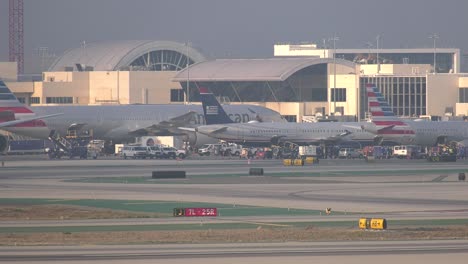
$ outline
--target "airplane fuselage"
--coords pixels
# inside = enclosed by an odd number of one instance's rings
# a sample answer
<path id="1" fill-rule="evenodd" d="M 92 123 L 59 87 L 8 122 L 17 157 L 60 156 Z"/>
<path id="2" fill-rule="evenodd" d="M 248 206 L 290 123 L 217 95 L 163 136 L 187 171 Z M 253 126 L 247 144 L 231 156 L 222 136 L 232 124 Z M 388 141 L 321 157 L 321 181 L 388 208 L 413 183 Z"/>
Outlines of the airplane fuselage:
<path id="1" fill-rule="evenodd" d="M 399 139 L 404 144 L 412 144 L 426 146 L 432 146 L 443 140 L 446 142 L 456 141 L 456 142 L 468 139 L 468 122 L 456 121 L 403 121 L 407 125 L 401 126 L 396 126 L 389 130 L 379 133 L 380 136 L 387 139 Z"/>
<path id="2" fill-rule="evenodd" d="M 315 144 L 323 142 L 356 141 L 373 141 L 376 136 L 365 131 L 360 128 L 360 123 L 337 122 L 335 123 L 267 123 L 243 124 L 217 125 L 209 126 L 204 126 L 198 127 L 198 132 L 223 140 L 230 142 L 256 144 L 262 145 L 270 143 L 276 140 L 283 142 L 292 142 L 300 145 Z"/>
<path id="3" fill-rule="evenodd" d="M 40 116 L 55 113 L 62 113 L 62 115 L 50 118 L 45 121 L 48 129 L 41 128 L 40 134 L 37 129 L 18 127 L 7 128 L 9 131 L 38 138 L 47 138 L 51 129 L 55 130 L 62 135 L 66 135 L 68 128 L 73 124 L 84 124 L 83 129 L 92 130 L 94 138 L 105 139 L 109 139 L 115 141 L 124 141 L 133 139 L 136 136 L 129 134 L 130 132 L 146 128 L 185 114 L 191 111 L 196 112 L 189 125 L 200 125 L 204 124 L 203 111 L 201 105 L 177 105 L 129 105 L 107 106 L 45 106 L 29 107 L 35 114 Z M 252 105 L 226 105 L 225 108 L 230 118 L 236 122 L 247 122 L 255 119 L 257 115 L 261 115 L 265 120 L 282 121 L 281 117 L 277 112 L 263 107 Z"/>

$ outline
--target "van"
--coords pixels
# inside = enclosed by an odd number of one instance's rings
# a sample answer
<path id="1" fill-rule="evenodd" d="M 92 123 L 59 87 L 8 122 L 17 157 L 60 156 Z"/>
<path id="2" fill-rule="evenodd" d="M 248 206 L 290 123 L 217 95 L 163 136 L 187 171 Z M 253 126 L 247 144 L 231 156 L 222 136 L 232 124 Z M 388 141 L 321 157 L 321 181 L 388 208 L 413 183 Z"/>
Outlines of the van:
<path id="1" fill-rule="evenodd" d="M 363 153 L 360 151 L 356 149 L 352 148 L 341 148 L 340 150 L 339 148 L 338 157 L 341 158 L 353 159 L 356 158 L 363 158 Z"/>
<path id="2" fill-rule="evenodd" d="M 144 159 L 148 156 L 148 152 L 147 147 L 139 146 L 124 146 L 122 149 L 122 150 L 121 154 L 124 159 L 130 158 L 135 159 L 139 158 Z"/>
<path id="3" fill-rule="evenodd" d="M 216 154 L 215 155 L 219 154 L 219 152 L 221 149 L 221 144 L 205 144 L 198 149 L 198 154 L 201 156 L 205 155 L 208 156 L 212 153 Z"/>
<path id="4" fill-rule="evenodd" d="M 179 149 L 177 149 L 173 147 L 164 147 L 160 150 L 162 150 L 162 158 L 170 159 L 174 159 L 178 158 L 182 159 L 186 157 L 187 154 L 185 150 Z"/>
<path id="5" fill-rule="evenodd" d="M 424 150 L 420 147 L 415 145 L 401 145 L 397 146 L 394 146 L 393 151 L 393 156 L 399 158 L 425 158 L 426 154 Z"/>
<path id="6" fill-rule="evenodd" d="M 220 154 L 224 156 L 239 156 L 241 153 L 242 149 L 242 145 L 238 145 L 234 143 L 226 143 L 224 142 L 220 144 Z"/>
<path id="7" fill-rule="evenodd" d="M 162 149 L 162 147 L 158 145 L 153 145 L 155 146 L 147 146 L 147 156 L 151 159 L 155 158 L 157 159 L 162 158 L 163 154 Z"/>

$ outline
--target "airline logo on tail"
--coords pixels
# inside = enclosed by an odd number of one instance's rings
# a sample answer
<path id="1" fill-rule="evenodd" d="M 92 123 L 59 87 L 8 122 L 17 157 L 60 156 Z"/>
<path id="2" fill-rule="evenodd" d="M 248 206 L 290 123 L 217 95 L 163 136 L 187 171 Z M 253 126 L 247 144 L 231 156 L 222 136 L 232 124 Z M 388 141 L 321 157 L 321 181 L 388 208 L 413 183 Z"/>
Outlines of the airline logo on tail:
<path id="1" fill-rule="evenodd" d="M 7 123 L 9 127 L 47 127 L 44 121 L 34 118 L 35 115 L 33 111 L 21 103 L 6 85 L 4 81 L 0 80 L 0 126 L 6 126 Z M 26 120 L 23 122 L 18 120 Z M 32 120 L 25 121 L 29 119 Z"/>
<path id="2" fill-rule="evenodd" d="M 19 102 L 15 95 L 14 95 L 2 80 L 0 80 L 0 112 L 4 112 L 9 111 L 13 112 L 15 115 L 19 117 L 28 116 L 34 115 L 34 113 L 28 108 Z"/>
<path id="3" fill-rule="evenodd" d="M 206 123 L 206 125 L 219 124 L 223 124 L 234 123 L 224 110 L 221 105 L 212 93 L 208 89 L 204 87 L 200 87 L 199 90 Z"/>
<path id="4" fill-rule="evenodd" d="M 371 84 L 367 84 L 366 86 L 367 92 L 369 111 L 370 112 L 372 117 L 394 117 L 395 115 L 392 110 L 388 103 L 380 92 L 375 85 Z"/>
<path id="5" fill-rule="evenodd" d="M 372 123 L 376 125 L 376 133 L 379 135 L 393 135 L 397 136 L 406 135 L 414 135 L 415 131 L 406 123 L 398 119 L 395 115 L 390 106 L 382 94 L 374 84 L 367 84 L 366 86 L 368 102 L 369 111 L 371 115 L 372 119 Z"/>
<path id="6" fill-rule="evenodd" d="M 218 115 L 218 107 L 216 106 L 206 106 L 206 115 Z"/>

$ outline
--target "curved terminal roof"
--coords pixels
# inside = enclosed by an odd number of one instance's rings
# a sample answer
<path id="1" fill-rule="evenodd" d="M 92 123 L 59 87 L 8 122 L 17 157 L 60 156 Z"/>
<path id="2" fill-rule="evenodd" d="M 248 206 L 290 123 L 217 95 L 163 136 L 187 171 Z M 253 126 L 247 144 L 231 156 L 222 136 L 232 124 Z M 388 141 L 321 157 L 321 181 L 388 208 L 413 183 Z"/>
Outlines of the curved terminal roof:
<path id="1" fill-rule="evenodd" d="M 158 63 L 156 60 L 172 60 L 172 64 L 179 62 L 182 65 L 187 62 L 183 59 L 187 53 L 190 58 L 190 63 L 204 61 L 205 57 L 195 49 L 182 43 L 166 41 L 130 40 L 126 41 L 118 41 L 96 42 L 83 44 L 80 48 L 69 49 L 50 66 L 49 71 L 64 71 L 66 66 L 75 68 L 76 63 L 88 67 L 93 67 L 93 70 L 100 71 L 127 69 L 138 59 L 142 60 L 143 64 L 150 65 Z M 163 51 L 165 50 L 170 51 L 164 59 L 152 52 L 157 51 Z M 149 66 L 147 70 L 152 70 Z"/>
<path id="2" fill-rule="evenodd" d="M 190 66 L 188 69 L 184 69 L 175 76 L 172 80 L 177 82 L 187 81 L 187 75 L 190 81 L 284 81 L 296 72 L 307 67 L 319 64 L 328 63 L 333 63 L 333 59 L 323 58 L 306 58 L 281 58 L 259 59 L 221 59 L 201 62 Z M 336 59 L 337 64 L 349 67 L 355 70 L 355 63 L 341 59 Z"/>

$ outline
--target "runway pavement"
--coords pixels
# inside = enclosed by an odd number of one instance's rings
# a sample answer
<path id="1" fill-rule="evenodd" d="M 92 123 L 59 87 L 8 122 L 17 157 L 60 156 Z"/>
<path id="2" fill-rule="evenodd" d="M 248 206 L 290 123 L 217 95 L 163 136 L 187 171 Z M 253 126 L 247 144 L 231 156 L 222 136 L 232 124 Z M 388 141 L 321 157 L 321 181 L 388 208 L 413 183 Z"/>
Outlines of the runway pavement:
<path id="1" fill-rule="evenodd" d="M 243 244 L 162 245 L 108 246 L 62 247 L 28 247 L 10 248 L 0 247 L 0 262 L 16 261 L 14 263 L 41 263 L 55 261 L 62 263 L 76 263 L 85 261 L 96 263 L 136 263 L 152 263 L 156 261 L 168 263 L 281 263 L 293 261 L 297 263 L 382 263 L 407 263 L 411 260 L 418 260 L 413 263 L 439 263 L 445 259 L 453 263 L 462 263 L 468 255 L 468 241 L 449 241 L 441 240 L 439 241 L 398 241 L 388 242 L 382 241 L 360 242 L 325 242 L 303 243 L 292 242 L 271 244 L 267 243 Z"/>
<path id="2" fill-rule="evenodd" d="M 468 171 L 468 161 L 452 163 L 429 163 L 425 161 L 399 160 L 387 160 L 368 163 L 362 160 L 322 160 L 320 164 L 301 167 L 286 167 L 278 160 L 269 161 L 255 160 L 249 164 L 244 160 L 186 160 L 182 161 L 140 160 L 28 160 L 14 159 L 5 162 L 4 167 L 0 167 L 0 198 L 105 199 L 168 201 L 215 202 L 228 204 L 321 210 L 330 206 L 335 211 L 352 212 L 368 216 L 376 215 L 398 219 L 468 219 L 468 182 L 458 181 L 458 173 Z M 293 260 L 297 263 L 310 263 L 312 257 L 315 263 L 326 263 L 332 255 L 334 264 L 344 260 L 348 263 L 390 263 L 415 259 L 419 262 L 433 263 L 448 256 L 456 262 L 468 258 L 466 241 L 462 241 L 462 246 L 455 246 L 449 242 L 431 241 L 420 243 L 422 248 L 413 248 L 405 244 L 387 249 L 351 242 L 349 247 L 356 247 L 348 251 L 340 247 L 333 247 L 326 250 L 323 243 L 308 245 L 304 248 L 296 245 L 282 251 L 275 249 L 259 249 L 255 252 L 247 253 L 242 250 L 228 253 L 214 249 L 205 253 L 188 253 L 183 250 L 176 255 L 152 250 L 146 255 L 138 252 L 143 246 L 137 246 L 137 252 L 130 250 L 110 253 L 94 253 L 101 249 L 74 247 L 67 254 L 64 249 L 50 248 L 50 254 L 43 248 L 1 248 L 5 252 L 23 252 L 25 257 L 17 258 L 10 254 L 2 255 L 0 261 L 9 262 L 9 256 L 19 263 L 58 260 L 62 263 L 71 263 L 88 258 L 95 263 L 127 263 L 130 258 L 135 263 L 146 263 L 157 258 L 165 258 L 163 263 L 232 263 L 242 261 L 248 263 L 254 256 L 257 263 L 279 263 Z M 189 178 L 182 180 L 166 180 L 158 181 L 149 179 L 153 170 L 185 170 Z M 291 217 L 223 217 L 207 221 L 269 221 L 274 218 L 279 221 L 303 221 L 305 216 Z M 63 221 L 4 221 L 1 226 L 52 226 L 63 225 Z M 68 222 L 64 225 L 135 224 L 133 220 L 92 220 Z M 113 183 L 85 182 L 97 179 L 148 177 L 147 181 L 140 183 Z M 247 176 L 250 167 L 264 167 L 265 176 Z M 341 221 L 356 217 L 332 215 L 326 221 Z M 140 223 L 163 224 L 169 220 L 148 219 Z M 322 216 L 307 216 L 309 220 L 321 221 Z M 436 256 L 427 258 L 427 253 Z M 197 220 L 183 219 L 188 222 Z"/>
<path id="3" fill-rule="evenodd" d="M 285 167 L 279 160 L 267 161 L 254 161 L 250 165 L 244 160 L 203 160 L 170 161 L 152 160 L 69 160 L 49 161 L 10 161 L 0 171 L 0 197 L 9 198 L 31 198 L 83 199 L 87 198 L 108 199 L 181 201 L 209 202 L 216 201 L 220 203 L 305 209 L 321 209 L 329 207 L 339 211 L 370 213 L 379 212 L 421 212 L 432 211 L 434 215 L 449 211 L 468 211 L 468 183 L 458 181 L 458 173 L 467 170 L 468 165 L 466 161 L 454 163 L 430 163 L 423 161 L 389 160 L 367 163 L 361 160 L 326 160 L 317 165 L 312 165 L 301 167 Z M 69 182 L 72 180 L 97 177 L 148 177 L 147 184 L 79 182 Z M 152 170 L 185 170 L 189 178 L 185 180 L 149 180 Z M 264 167 L 265 176 L 248 176 L 249 167 Z"/>

